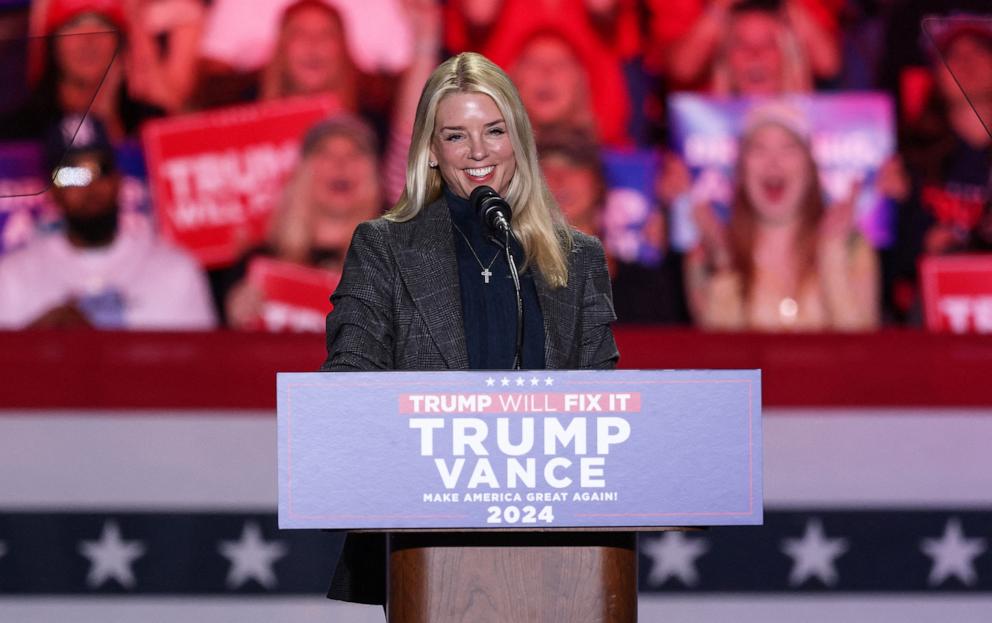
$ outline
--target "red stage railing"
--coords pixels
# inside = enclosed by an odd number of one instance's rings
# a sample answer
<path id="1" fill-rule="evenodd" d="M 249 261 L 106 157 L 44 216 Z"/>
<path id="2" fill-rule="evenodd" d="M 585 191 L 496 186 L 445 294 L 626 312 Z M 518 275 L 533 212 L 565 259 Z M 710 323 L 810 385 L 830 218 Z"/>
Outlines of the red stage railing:
<path id="1" fill-rule="evenodd" d="M 322 334 L 266 334 L 223 332 L 195 333 L 146 333 L 71 331 L 0 333 L 0 408 L 273 408 L 275 401 L 275 372 L 317 370 L 325 355 Z M 891 331 L 862 335 L 816 334 L 812 335 L 713 334 L 648 327 L 620 327 L 616 332 L 624 368 L 762 368 L 764 405 L 768 406 L 992 406 L 992 337 L 943 335 L 909 331 Z"/>

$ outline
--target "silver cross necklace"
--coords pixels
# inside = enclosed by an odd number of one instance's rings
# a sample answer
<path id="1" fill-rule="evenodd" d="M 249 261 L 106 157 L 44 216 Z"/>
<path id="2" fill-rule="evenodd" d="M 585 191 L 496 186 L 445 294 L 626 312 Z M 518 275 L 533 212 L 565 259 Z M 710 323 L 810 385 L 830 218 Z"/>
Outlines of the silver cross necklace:
<path id="1" fill-rule="evenodd" d="M 452 223 L 452 225 L 456 230 L 461 235 L 473 256 L 476 260 L 482 269 L 481 274 L 484 279 L 484 284 L 489 284 L 492 273 L 490 269 L 500 254 L 498 250 L 490 262 L 488 266 L 484 265 L 475 251 L 466 235 L 464 233 L 458 226 Z"/>

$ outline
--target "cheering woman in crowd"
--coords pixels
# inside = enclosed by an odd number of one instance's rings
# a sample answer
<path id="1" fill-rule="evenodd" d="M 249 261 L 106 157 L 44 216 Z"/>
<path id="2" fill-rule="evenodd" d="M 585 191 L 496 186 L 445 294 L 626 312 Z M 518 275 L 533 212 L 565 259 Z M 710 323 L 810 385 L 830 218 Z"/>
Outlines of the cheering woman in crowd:
<path id="1" fill-rule="evenodd" d="M 715 330 L 811 331 L 820 330 L 862 331 L 876 328 L 879 322 L 878 265 L 873 249 L 856 231 L 853 211 L 859 185 L 853 187 L 849 198 L 827 207 L 810 147 L 809 131 L 800 113 L 784 104 L 771 103 L 755 109 L 748 118 L 742 139 L 729 225 L 724 227 L 706 204 L 697 207 L 696 216 L 702 235 L 701 245 L 686 257 L 686 282 L 690 308 L 698 325 Z"/>
<path id="2" fill-rule="evenodd" d="M 376 135 L 372 127 L 359 117 L 348 114 L 340 114 L 323 121 L 309 129 L 302 141 L 300 159 L 291 174 L 272 217 L 266 245 L 250 250 L 236 265 L 215 275 L 215 281 L 224 293 L 225 318 L 229 326 L 238 329 L 255 329 L 263 311 L 264 297 L 260 289 L 245 278 L 250 260 L 261 255 L 284 261 L 335 272 L 340 270 L 351 235 L 358 223 L 381 214 L 384 206 Z"/>
<path id="3" fill-rule="evenodd" d="M 512 211 L 511 226 L 517 242 L 510 242 L 520 276 L 523 305 L 522 368 L 612 368 L 619 359 L 610 324 L 615 320 L 604 252 L 597 239 L 568 228 L 540 173 L 531 126 L 515 87 L 503 71 L 479 54 L 463 53 L 441 64 L 428 79 L 417 108 L 403 196 L 386 216 L 357 226 L 327 321 L 328 355 L 324 371 L 365 370 L 509 369 L 514 362 L 517 315 L 516 299 L 506 255 L 488 235 L 469 201 L 473 189 L 486 184 L 506 199 Z M 350 535 L 330 589 L 330 597 L 382 604 L 385 583 L 381 540 L 369 535 Z"/>

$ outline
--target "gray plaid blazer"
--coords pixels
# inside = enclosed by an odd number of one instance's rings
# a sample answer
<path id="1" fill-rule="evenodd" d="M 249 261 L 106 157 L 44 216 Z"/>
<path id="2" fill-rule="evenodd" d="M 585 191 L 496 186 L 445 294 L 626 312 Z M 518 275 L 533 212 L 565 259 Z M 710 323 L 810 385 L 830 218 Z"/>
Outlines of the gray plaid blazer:
<path id="1" fill-rule="evenodd" d="M 468 369 L 468 358 L 463 327 L 458 271 L 448 207 L 442 197 L 425 208 L 412 220 L 400 223 L 381 218 L 358 225 L 347 255 L 342 278 L 331 299 L 335 308 L 327 317 L 327 358 L 321 370 L 415 370 Z M 596 238 L 573 231 L 575 243 L 569 258 L 569 282 L 565 288 L 550 288 L 536 271 L 534 276 L 544 322 L 546 367 L 550 369 L 613 368 L 619 357 L 610 324 L 616 319 L 603 248 Z"/>
<path id="2" fill-rule="evenodd" d="M 327 358 L 321 369 L 325 371 L 420 370 L 469 369 L 463 325 L 458 270 L 448 209 L 443 197 L 423 209 L 415 218 L 399 224 L 382 218 L 360 224 L 354 234 L 339 285 L 332 296 L 333 310 L 327 317 Z M 534 278 L 543 317 L 545 340 L 545 364 L 548 369 L 614 368 L 619 356 L 610 325 L 616 319 L 603 247 L 596 238 L 573 231 L 575 244 L 569 258 L 569 284 L 564 288 L 550 288 L 535 270 Z M 385 540 L 382 534 L 352 533 L 344 539 L 337 535 L 340 555 L 328 595 L 332 599 L 382 604 L 385 600 Z"/>

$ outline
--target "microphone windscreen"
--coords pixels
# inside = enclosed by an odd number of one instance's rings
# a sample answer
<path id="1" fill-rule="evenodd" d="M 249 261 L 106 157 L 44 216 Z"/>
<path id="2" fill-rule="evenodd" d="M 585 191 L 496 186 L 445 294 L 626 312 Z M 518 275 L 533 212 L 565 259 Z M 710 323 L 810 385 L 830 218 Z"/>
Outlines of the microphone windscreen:
<path id="1" fill-rule="evenodd" d="M 479 211 L 481 204 L 486 198 L 495 197 L 499 197 L 495 190 L 488 186 L 483 185 L 475 188 L 470 195 L 470 205 L 477 211 Z"/>
<path id="2" fill-rule="evenodd" d="M 472 191 L 469 198 L 472 206 L 485 226 L 490 232 L 501 231 L 508 228 L 512 215 L 509 205 L 495 190 L 487 186 L 479 186 Z"/>

